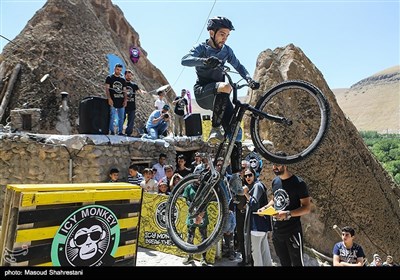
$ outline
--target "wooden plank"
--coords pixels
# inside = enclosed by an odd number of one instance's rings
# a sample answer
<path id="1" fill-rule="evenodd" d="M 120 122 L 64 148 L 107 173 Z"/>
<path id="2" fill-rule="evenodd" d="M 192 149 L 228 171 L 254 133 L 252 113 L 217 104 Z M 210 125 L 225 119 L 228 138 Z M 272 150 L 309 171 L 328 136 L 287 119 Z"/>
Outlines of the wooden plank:
<path id="1" fill-rule="evenodd" d="M 19 209 L 16 207 L 12 207 L 10 213 L 10 215 L 8 221 L 8 231 L 7 229 L 4 245 L 4 249 L 1 254 L 7 254 L 6 250 L 8 249 L 12 249 L 15 241 L 16 235 L 16 230 L 18 218 Z M 21 197 L 21 193 L 19 193 L 13 192 L 12 198 L 12 202 L 11 204 L 12 206 L 21 204 L 20 203 Z M 4 265 L 8 266 L 10 264 L 8 263 L 4 263 Z M 3 260 L 3 255 L 2 257 L 2 262 Z"/>
<path id="2" fill-rule="evenodd" d="M 45 227 L 29 229 L 25 229 L 19 230 L 17 232 L 16 243 L 33 241 L 40 240 L 49 239 L 53 239 L 56 234 L 58 229 L 60 226 L 56 225 L 58 226 Z"/>
<path id="3" fill-rule="evenodd" d="M 39 209 L 35 209 L 27 211 L 20 211 L 19 217 L 18 224 L 24 224 L 40 222 L 46 221 L 47 222 L 51 222 L 55 225 L 56 224 L 61 224 L 64 220 L 69 215 L 83 206 L 79 205 L 77 206 L 59 207 L 57 208 L 53 206 L 53 208 Z M 102 204 L 108 208 L 119 218 L 124 214 L 133 213 L 139 212 L 141 205 L 138 203 L 127 203 L 123 204 Z"/>
<path id="4" fill-rule="evenodd" d="M 7 86 L 7 89 L 2 100 L 1 99 L 0 108 L 0 121 L 1 121 L 6 110 L 14 88 L 15 83 L 17 79 L 19 73 L 21 69 L 21 65 L 19 62 L 14 68 Z"/>
<path id="5" fill-rule="evenodd" d="M 44 205 L 51 205 L 58 204 L 79 202 L 94 201 L 118 200 L 129 199 L 140 199 L 142 191 L 137 189 L 133 190 L 131 189 L 129 190 L 95 190 L 75 192 L 70 191 L 50 192 L 25 192 L 22 199 L 21 206 Z"/>
<path id="6" fill-rule="evenodd" d="M 125 183 L 121 182 L 122 183 L 88 183 L 66 184 L 11 184 L 6 187 L 14 190 L 22 192 L 23 191 L 30 191 L 28 192 L 37 191 L 63 191 L 68 190 L 72 191 L 97 190 L 104 190 L 127 189 L 142 189 L 139 187 L 129 183 Z"/>
<path id="7" fill-rule="evenodd" d="M 3 95 L 3 90 L 4 78 L 6 71 L 6 65 L 4 60 L 3 60 L 0 65 L 0 101 L 1 103 L 4 93 Z"/>
<path id="8" fill-rule="evenodd" d="M 5 247 L 6 237 L 8 236 L 9 224 L 9 218 L 11 211 L 11 205 L 13 201 L 12 198 L 15 192 L 14 191 L 10 189 L 6 189 L 4 200 L 3 209 L 2 223 L 1 227 L 0 244 L 0 253 L 1 257 L 0 261 L 0 265 L 4 265 L 4 259 L 3 255 Z"/>
<path id="9" fill-rule="evenodd" d="M 137 217 L 131 217 L 127 218 L 118 220 L 119 222 L 120 229 L 130 228 L 137 227 L 138 225 L 139 218 Z"/>
<path id="10" fill-rule="evenodd" d="M 115 255 L 114 258 L 116 258 L 128 255 L 135 255 L 136 253 L 136 244 L 128 244 L 130 245 L 126 245 L 118 247 Z"/>
<path id="11" fill-rule="evenodd" d="M 134 240 L 132 241 L 136 241 L 138 236 L 137 235 L 138 233 L 137 228 L 133 228 L 123 232 L 121 232 L 120 237 L 120 239 L 119 244 L 121 245 L 126 244 L 124 243 Z"/>
<path id="12" fill-rule="evenodd" d="M 49 239 L 53 239 L 58 230 L 60 226 L 56 225 L 58 226 L 44 227 L 29 229 L 24 229 L 18 230 L 15 243 L 29 242 L 32 241 Z M 131 217 L 118 220 L 120 229 L 123 229 L 137 227 L 138 223 L 138 217 Z"/>
<path id="13" fill-rule="evenodd" d="M 117 259 L 114 265 L 115 266 L 129 266 L 131 267 L 136 266 L 136 256 L 134 256 L 127 258 L 123 258 Z"/>
<path id="14" fill-rule="evenodd" d="M 53 266 L 52 262 L 46 262 L 48 263 L 43 263 L 35 265 L 36 266 L 44 267 Z"/>

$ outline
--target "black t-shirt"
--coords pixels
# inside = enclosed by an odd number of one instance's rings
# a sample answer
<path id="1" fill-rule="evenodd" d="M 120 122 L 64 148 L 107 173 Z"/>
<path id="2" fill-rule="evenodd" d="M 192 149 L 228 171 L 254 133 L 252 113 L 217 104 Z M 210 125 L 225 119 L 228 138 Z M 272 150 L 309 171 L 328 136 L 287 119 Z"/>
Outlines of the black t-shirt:
<path id="1" fill-rule="evenodd" d="M 273 179 L 272 184 L 272 190 L 274 198 L 274 207 L 277 211 L 284 210 L 293 210 L 298 208 L 301 206 L 300 199 L 309 197 L 308 188 L 305 182 L 299 177 L 293 174 L 290 178 L 283 180 L 278 176 Z M 280 235 L 289 236 L 294 232 L 298 230 L 301 226 L 300 217 L 292 217 L 291 219 L 283 221 L 274 221 L 273 228 L 274 226 L 274 234 Z"/>
<path id="2" fill-rule="evenodd" d="M 127 111 L 132 111 L 136 110 L 136 104 L 135 100 L 136 96 L 136 91 L 140 89 L 139 88 L 134 82 L 130 81 L 126 81 L 127 97 L 127 105 L 125 109 Z"/>
<path id="3" fill-rule="evenodd" d="M 174 110 L 175 114 L 180 115 L 178 116 L 183 116 L 185 112 L 184 110 L 188 103 L 186 99 L 187 98 L 177 97 L 176 96 L 175 101 L 180 99 L 182 99 L 175 104 L 175 108 Z"/>
<path id="4" fill-rule="evenodd" d="M 116 75 L 109 75 L 111 76 L 107 76 L 105 83 L 110 85 L 109 92 L 114 104 L 113 108 L 122 108 L 123 106 L 124 96 L 123 89 L 126 85 L 126 82 L 124 78 L 115 76 Z"/>
<path id="5" fill-rule="evenodd" d="M 177 173 L 183 177 L 184 177 L 192 173 L 190 169 L 185 167 L 183 170 L 181 170 L 177 168 L 175 172 L 176 173 Z"/>

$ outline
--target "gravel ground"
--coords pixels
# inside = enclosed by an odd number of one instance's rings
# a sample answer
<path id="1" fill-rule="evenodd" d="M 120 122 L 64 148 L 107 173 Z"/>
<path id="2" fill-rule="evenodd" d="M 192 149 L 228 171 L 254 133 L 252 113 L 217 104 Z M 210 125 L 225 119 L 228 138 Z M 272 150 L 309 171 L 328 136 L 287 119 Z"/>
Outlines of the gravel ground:
<path id="1" fill-rule="evenodd" d="M 184 258 L 177 256 L 160 252 L 155 250 L 151 250 L 146 248 L 138 247 L 137 252 L 137 257 L 136 266 L 158 266 L 156 267 L 165 266 L 181 266 L 185 267 L 196 266 L 200 266 L 200 262 L 196 260 L 194 264 L 186 265 L 182 264 Z M 216 262 L 213 264 L 208 265 L 210 266 L 237 266 L 237 263 L 241 261 L 241 257 L 238 257 L 234 260 L 230 260 L 226 258 L 216 259 Z"/>
<path id="2" fill-rule="evenodd" d="M 201 266 L 199 261 L 195 260 L 194 264 L 185 265 L 181 262 L 183 262 L 184 258 L 154 250 L 151 250 L 146 248 L 138 247 L 137 252 L 137 257 L 136 266 L 154 266 L 161 267 L 159 266 L 172 267 L 180 267 Z M 233 266 L 237 267 L 237 265 L 241 260 L 240 254 L 238 252 L 236 259 L 231 261 L 227 258 L 216 259 L 214 264 L 209 264 L 209 266 L 222 267 L 229 267 Z M 304 265 L 307 266 L 317 267 L 320 266 L 329 266 L 329 264 L 321 262 L 315 258 L 311 257 L 307 253 L 303 254 Z M 277 258 L 274 250 L 271 250 L 272 259 L 274 268 L 281 265 L 276 262 Z"/>

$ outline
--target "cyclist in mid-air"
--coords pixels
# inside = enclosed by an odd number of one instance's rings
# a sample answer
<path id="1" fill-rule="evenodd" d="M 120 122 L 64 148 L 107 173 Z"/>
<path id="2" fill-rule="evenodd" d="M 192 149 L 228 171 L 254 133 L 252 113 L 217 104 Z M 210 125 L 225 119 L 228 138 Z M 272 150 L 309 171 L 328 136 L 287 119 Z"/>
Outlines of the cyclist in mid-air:
<path id="1" fill-rule="evenodd" d="M 233 105 L 229 99 L 229 95 L 232 91 L 232 87 L 225 79 L 222 66 L 227 62 L 233 66 L 238 72 L 249 84 L 250 88 L 255 89 L 259 88 L 259 83 L 253 80 L 246 69 L 236 57 L 232 49 L 225 44 L 231 32 L 234 28 L 231 21 L 225 17 L 219 16 L 208 19 L 207 29 L 209 32 L 209 39 L 193 47 L 188 54 L 183 57 L 181 63 L 184 66 L 196 67 L 197 80 L 194 86 L 194 92 L 196 100 L 199 106 L 205 109 L 213 111 L 212 122 L 212 128 L 208 140 L 211 144 L 216 144 L 223 141 L 223 133 L 221 130 L 221 125 L 226 132 L 231 133 L 229 124 L 233 111 Z M 238 172 L 241 172 L 241 154 L 242 150 L 241 143 L 242 133 L 240 129 L 231 156 L 232 177 L 231 182 L 242 187 Z"/>

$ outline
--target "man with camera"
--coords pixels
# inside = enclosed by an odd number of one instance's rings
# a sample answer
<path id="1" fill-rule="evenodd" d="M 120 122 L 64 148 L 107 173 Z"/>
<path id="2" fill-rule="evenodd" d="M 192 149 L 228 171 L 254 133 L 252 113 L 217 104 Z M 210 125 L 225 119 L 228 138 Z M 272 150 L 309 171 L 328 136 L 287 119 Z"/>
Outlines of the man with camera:
<path id="1" fill-rule="evenodd" d="M 163 138 L 160 136 L 167 136 L 164 134 L 166 134 L 170 120 L 170 115 L 169 117 L 168 111 L 170 107 L 167 104 L 163 106 L 161 110 L 157 110 L 153 111 L 148 120 L 146 124 L 146 126 L 147 134 L 143 135 L 142 139 L 143 138 L 151 139 L 156 140 L 154 139 Z"/>

